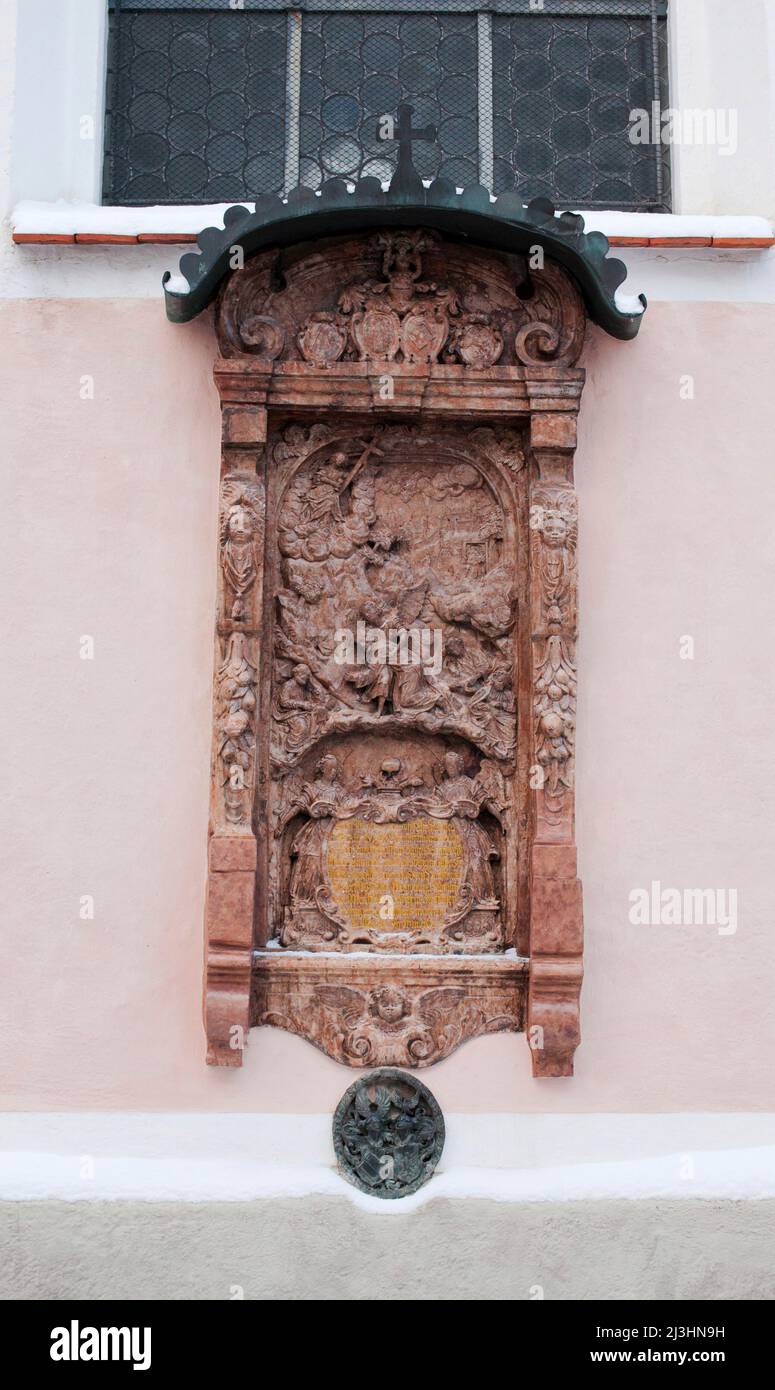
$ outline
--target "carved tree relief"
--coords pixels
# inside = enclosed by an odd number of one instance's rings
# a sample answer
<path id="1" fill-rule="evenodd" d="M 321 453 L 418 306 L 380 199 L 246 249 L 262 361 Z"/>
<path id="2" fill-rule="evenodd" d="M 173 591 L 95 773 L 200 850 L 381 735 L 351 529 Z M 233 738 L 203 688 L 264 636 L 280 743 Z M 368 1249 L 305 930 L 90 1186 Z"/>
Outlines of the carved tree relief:
<path id="1" fill-rule="evenodd" d="M 536 1075 L 570 1075 L 576 1043 L 581 972 L 581 900 L 575 865 L 573 767 L 576 687 L 576 510 L 571 467 L 583 373 L 573 366 L 582 344 L 586 317 L 576 289 L 557 265 L 530 273 L 523 259 L 446 242 L 432 232 L 411 229 L 257 255 L 226 281 L 215 316 L 222 355 L 214 370 L 223 408 L 219 615 L 217 627 L 206 1017 L 211 1062 L 238 1065 L 250 1025 L 273 1024 L 297 1033 L 348 1065 L 428 1066 L 477 1034 L 526 1028 Z"/>

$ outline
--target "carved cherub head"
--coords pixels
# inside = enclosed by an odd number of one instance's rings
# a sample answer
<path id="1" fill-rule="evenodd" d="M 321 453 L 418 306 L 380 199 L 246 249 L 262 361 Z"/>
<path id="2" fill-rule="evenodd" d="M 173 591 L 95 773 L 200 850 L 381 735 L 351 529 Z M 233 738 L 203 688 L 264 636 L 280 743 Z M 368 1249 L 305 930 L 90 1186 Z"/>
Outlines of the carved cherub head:
<path id="1" fill-rule="evenodd" d="M 389 1024 L 396 1024 L 408 1013 L 408 1004 L 405 994 L 395 986 L 385 985 L 372 990 L 369 996 L 369 1012 L 383 1022 Z"/>
<path id="2" fill-rule="evenodd" d="M 568 545 L 575 546 L 577 524 L 574 495 L 569 492 L 567 497 L 549 495 L 538 498 L 537 504 L 540 508 L 539 519 L 539 528 L 545 545 L 554 550 Z"/>

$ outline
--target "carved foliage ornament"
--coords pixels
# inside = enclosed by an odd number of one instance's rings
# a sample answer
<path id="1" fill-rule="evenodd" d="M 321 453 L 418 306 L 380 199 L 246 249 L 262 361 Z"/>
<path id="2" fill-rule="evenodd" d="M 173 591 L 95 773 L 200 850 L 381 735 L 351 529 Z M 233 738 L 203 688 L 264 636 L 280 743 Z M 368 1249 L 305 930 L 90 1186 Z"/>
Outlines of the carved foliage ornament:
<path id="1" fill-rule="evenodd" d="M 231 826 L 249 830 L 251 819 L 255 738 L 256 682 L 256 667 L 249 655 L 249 642 L 245 635 L 236 631 L 227 639 L 225 656 L 216 673 L 216 714 L 218 735 L 217 750 L 220 769 L 225 821 Z"/>

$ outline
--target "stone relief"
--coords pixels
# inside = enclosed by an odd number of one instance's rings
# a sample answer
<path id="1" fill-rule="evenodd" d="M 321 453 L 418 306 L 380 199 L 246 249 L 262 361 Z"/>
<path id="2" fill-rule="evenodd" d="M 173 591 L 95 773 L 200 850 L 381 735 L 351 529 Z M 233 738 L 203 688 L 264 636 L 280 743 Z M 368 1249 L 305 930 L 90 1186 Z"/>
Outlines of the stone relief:
<path id="1" fill-rule="evenodd" d="M 538 589 L 541 625 L 546 635 L 541 638 L 541 658 L 535 669 L 534 691 L 535 741 L 536 759 L 544 774 L 544 812 L 550 824 L 559 824 L 562 818 L 565 793 L 572 791 L 576 701 L 576 673 L 573 636 L 576 624 L 576 576 L 577 498 L 574 489 L 542 487 L 536 490 L 531 507 L 531 524 L 539 534 L 538 565 Z"/>
<path id="2" fill-rule="evenodd" d="M 420 229 L 259 253 L 225 283 L 215 318 L 223 359 L 215 371 L 224 409 L 219 559 L 221 576 L 215 691 L 214 791 L 208 910 L 207 1029 L 214 1061 L 232 1066 L 234 1027 L 268 1023 L 298 1033 L 344 1064 L 431 1065 L 477 1034 L 524 1028 L 526 1007 L 543 1040 L 532 1060 L 537 1075 L 570 1075 L 578 1031 L 582 919 L 573 840 L 577 517 L 571 474 L 585 317 L 572 282 L 557 265 L 532 271 L 523 258 L 450 242 Z M 392 373 L 407 384 L 383 410 L 375 383 Z M 540 789 L 526 775 L 534 762 L 544 773 Z"/>
<path id="3" fill-rule="evenodd" d="M 466 773 L 462 754 L 449 748 L 434 769 L 435 785 L 427 786 L 421 775 L 410 774 L 399 757 L 384 758 L 376 773 L 361 774 L 359 786 L 343 784 L 339 759 L 329 751 L 317 762 L 313 780 L 287 779 L 274 837 L 303 818 L 287 846 L 291 864 L 289 893 L 279 937 L 281 945 L 314 950 L 363 947 L 394 951 L 496 951 L 503 946 L 503 922 L 494 866 L 501 856 L 494 832 L 480 821 L 483 810 L 490 813 L 500 841 L 508 808 L 503 778 L 494 764 L 484 759 L 476 776 Z"/>
<path id="4" fill-rule="evenodd" d="M 584 305 L 570 278 L 553 262 L 533 269 L 524 256 L 506 256 L 444 242 L 436 232 L 422 230 L 382 232 L 341 243 L 324 256 L 313 252 L 288 265 L 278 253 L 264 252 L 232 277 L 221 298 L 217 324 L 224 356 L 251 354 L 270 360 L 300 360 L 323 370 L 341 362 L 367 362 L 386 368 L 391 364 L 456 364 L 479 370 L 505 365 L 571 364 L 580 355 L 585 329 Z"/>
<path id="5" fill-rule="evenodd" d="M 309 1039 L 336 1060 L 357 1067 L 375 1064 L 419 1068 L 433 1065 L 463 1043 L 482 1034 L 519 1030 L 523 1025 L 523 995 L 515 976 L 497 984 L 461 979 L 460 983 L 423 988 L 422 975 L 411 984 L 380 983 L 371 987 L 322 983 L 296 986 L 290 1001 L 270 979 L 256 985 L 252 1017 L 255 1024 L 275 1024 Z"/>
<path id="6" fill-rule="evenodd" d="M 277 526 L 281 584 L 277 596 L 274 697 L 271 732 L 273 761 L 278 768 L 291 768 L 323 735 L 352 728 L 408 727 L 459 734 L 477 745 L 486 756 L 509 762 L 514 757 L 516 729 L 512 632 L 516 615 L 514 556 L 506 554 L 504 509 L 479 466 L 447 457 L 441 439 L 400 427 L 377 429 L 367 438 L 333 441 L 320 427 L 306 435 L 295 426 L 275 445 L 274 460 L 280 464 L 299 463 L 280 502 Z M 475 460 L 479 451 L 517 472 L 524 461 L 516 438 L 481 429 L 464 456 Z M 364 640 L 343 656 L 339 635 L 349 633 Z M 433 634 L 434 652 L 421 648 L 419 633 Z M 400 634 L 405 634 L 406 660 L 394 659 Z"/>
<path id="7" fill-rule="evenodd" d="M 224 660 L 216 672 L 216 713 L 218 733 L 218 749 L 225 818 L 229 825 L 249 829 L 251 824 L 255 739 L 256 669 L 249 657 L 248 638 L 238 631 L 229 637 Z"/>
<path id="8" fill-rule="evenodd" d="M 246 617 L 246 598 L 255 583 L 263 557 L 265 508 L 263 488 L 254 481 L 228 477 L 222 487 L 219 535 L 220 539 L 222 569 L 231 599 L 230 615 L 233 620 L 240 621 Z"/>

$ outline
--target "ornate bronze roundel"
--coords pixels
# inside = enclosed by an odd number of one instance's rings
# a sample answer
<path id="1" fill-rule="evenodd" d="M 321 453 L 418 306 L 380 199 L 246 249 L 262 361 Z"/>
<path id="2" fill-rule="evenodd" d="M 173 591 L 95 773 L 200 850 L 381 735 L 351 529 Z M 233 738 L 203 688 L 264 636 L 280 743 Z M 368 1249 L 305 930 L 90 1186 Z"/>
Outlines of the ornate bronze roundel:
<path id="1" fill-rule="evenodd" d="M 442 1153 L 445 1136 L 444 1120 L 439 1105 L 428 1088 L 408 1074 L 399 1070 L 386 1068 L 369 1073 L 348 1088 L 337 1107 L 333 1122 L 334 1147 L 342 1174 L 359 1189 L 381 1198 L 399 1198 L 413 1193 L 430 1179 Z"/>

